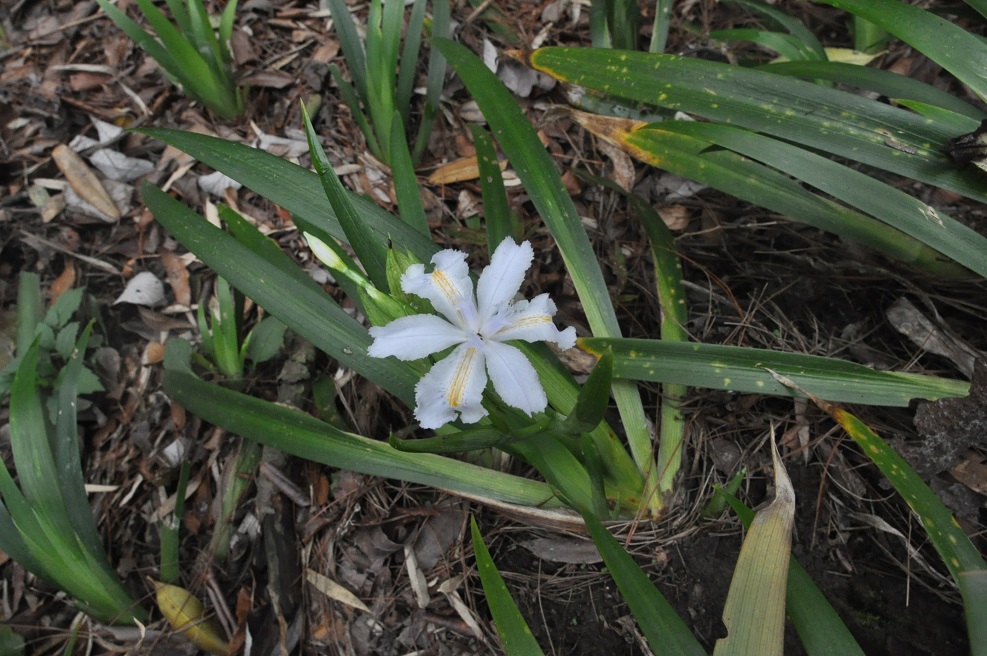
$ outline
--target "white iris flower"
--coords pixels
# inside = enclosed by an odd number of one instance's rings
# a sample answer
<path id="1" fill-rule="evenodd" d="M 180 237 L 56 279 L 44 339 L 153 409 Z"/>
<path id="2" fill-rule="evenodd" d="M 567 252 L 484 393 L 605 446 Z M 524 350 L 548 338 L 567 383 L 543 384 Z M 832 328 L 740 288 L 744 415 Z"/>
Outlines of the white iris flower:
<path id="1" fill-rule="evenodd" d="M 533 258 L 533 249 L 527 241 L 519 245 L 507 237 L 497 248 L 478 281 L 475 299 L 464 252 L 448 249 L 435 254 L 431 260 L 435 270 L 426 274 L 422 263 L 410 266 L 400 280 L 404 292 L 427 299 L 444 318 L 429 313 L 398 318 L 385 326 L 369 329 L 374 341 L 367 353 L 373 357 L 394 356 L 403 360 L 416 360 L 456 345 L 450 354 L 435 364 L 416 386 L 416 417 L 423 428 L 438 428 L 460 416 L 465 423 L 475 423 L 488 414 L 481 403 L 488 374 L 498 395 L 509 405 L 529 414 L 545 410 L 547 403 L 546 395 L 534 368 L 522 351 L 504 342 L 511 340 L 555 342 L 563 350 L 575 345 L 576 335 L 573 327 L 560 331 L 553 323 L 556 306 L 546 293 L 532 299 L 514 301 Z"/>

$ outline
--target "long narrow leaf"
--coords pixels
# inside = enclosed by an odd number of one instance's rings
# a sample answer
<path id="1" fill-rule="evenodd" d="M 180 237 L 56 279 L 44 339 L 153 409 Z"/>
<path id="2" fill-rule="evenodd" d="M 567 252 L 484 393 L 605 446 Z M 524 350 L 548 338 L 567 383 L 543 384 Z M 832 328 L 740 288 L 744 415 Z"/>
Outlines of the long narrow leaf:
<path id="1" fill-rule="evenodd" d="M 344 0 L 327 0 L 327 4 L 331 12 L 341 48 L 348 66 L 353 83 L 360 98 L 367 101 L 366 59 L 364 46 L 357 33 L 355 23 Z"/>
<path id="2" fill-rule="evenodd" d="M 583 516 L 589 531 L 601 554 L 608 569 L 654 652 L 667 656 L 677 655 L 688 656 L 705 656 L 705 651 L 669 603 L 627 552 L 597 519 L 585 512 Z"/>
<path id="3" fill-rule="evenodd" d="M 399 216 L 404 221 L 426 236 L 430 235 L 428 223 L 411 154 L 408 145 L 401 114 L 397 112 L 392 115 L 391 130 L 391 150 L 389 157 L 395 193 L 397 199 Z"/>
<path id="4" fill-rule="evenodd" d="M 477 567 L 486 598 L 505 652 L 509 656 L 538 656 L 544 653 L 533 636 L 528 626 L 511 596 L 502 577 L 496 567 L 479 531 L 474 517 L 471 517 L 470 527 Z"/>
<path id="5" fill-rule="evenodd" d="M 413 151 L 413 161 L 420 161 L 427 147 L 433 125 L 437 114 L 446 71 L 446 59 L 436 48 L 430 48 L 426 85 L 425 101 Z M 433 38 L 448 38 L 450 31 L 450 0 L 434 0 L 432 4 L 432 16 L 431 33 Z"/>
<path id="6" fill-rule="evenodd" d="M 208 421 L 226 427 L 229 431 L 309 460 L 357 472 L 428 485 L 473 498 L 490 498 L 510 503 L 557 506 L 550 489 L 545 484 L 435 455 L 403 453 L 384 443 L 346 432 L 305 414 L 205 382 L 190 373 L 186 368 L 191 346 L 174 340 L 168 343 L 166 370 L 163 377 L 164 387 L 177 402 Z"/>
<path id="7" fill-rule="evenodd" d="M 831 401 L 874 405 L 905 406 L 914 398 L 934 399 L 967 395 L 970 385 L 965 382 L 915 374 L 877 371 L 855 363 L 818 356 L 741 347 L 641 339 L 581 338 L 578 343 L 581 348 L 599 356 L 608 348 L 614 349 L 614 376 L 653 382 L 672 382 L 686 385 L 740 392 L 792 396 L 798 394 L 773 378 L 769 370 L 791 377 L 806 391 Z"/>
<path id="8" fill-rule="evenodd" d="M 302 109 L 306 135 L 313 163 L 327 197 L 351 246 L 363 265 L 371 281 L 382 290 L 387 291 L 386 266 L 386 241 L 375 235 L 370 227 L 360 216 L 354 204 L 328 159 L 305 109 L 303 104 Z"/>
<path id="9" fill-rule="evenodd" d="M 66 365 L 58 390 L 58 404 L 59 410 L 54 431 L 53 458 L 58 475 L 57 480 L 70 522 L 88 550 L 93 553 L 101 553 L 103 547 L 86 493 L 78 441 L 77 410 L 78 383 L 83 369 L 83 361 L 92 328 L 91 322 L 77 341 L 73 356 Z"/>
<path id="10" fill-rule="evenodd" d="M 473 137 L 480 179 L 486 233 L 489 252 L 493 252 L 505 237 L 519 238 L 520 229 L 517 220 L 512 217 L 510 210 L 502 173 L 500 169 L 492 139 L 482 126 L 471 123 L 470 127 Z"/>

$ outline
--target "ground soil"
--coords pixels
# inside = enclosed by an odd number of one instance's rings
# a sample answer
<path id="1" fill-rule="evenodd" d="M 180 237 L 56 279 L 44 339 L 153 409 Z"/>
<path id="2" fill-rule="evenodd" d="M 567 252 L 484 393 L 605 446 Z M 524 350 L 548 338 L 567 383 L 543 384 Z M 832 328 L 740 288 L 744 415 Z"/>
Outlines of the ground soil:
<path id="1" fill-rule="evenodd" d="M 63 194 L 50 151 L 80 134 L 93 135 L 92 120 L 204 130 L 242 142 L 261 134 L 298 138 L 300 100 L 324 99 L 315 115 L 335 165 L 361 164 L 346 181 L 393 208 L 391 193 L 331 83 L 327 64 L 342 61 L 334 36 L 306 3 L 286 1 L 242 3 L 238 26 L 253 33 L 238 53 L 238 69 L 251 84 L 245 117 L 224 123 L 188 100 L 89 2 L 0 2 L 0 22 L 13 42 L 0 50 L 0 325 L 12 325 L 19 273 L 35 271 L 51 296 L 67 284 L 88 289 L 81 320 L 96 319 L 100 348 L 91 355 L 107 391 L 92 396 L 82 416 L 86 481 L 116 486 L 92 499 L 112 563 L 149 609 L 147 576 L 159 575 L 159 525 L 153 515 L 175 490 L 178 460 L 191 462 L 195 487 L 181 522 L 183 584 L 227 612 L 239 638 L 249 626 L 256 653 L 276 653 L 282 643 L 303 654 L 487 654 L 499 652 L 474 565 L 465 517 L 475 512 L 496 561 L 546 654 L 647 654 L 629 611 L 601 564 L 560 564 L 535 557 L 522 543 L 554 531 L 421 488 L 359 476 L 268 452 L 237 517 L 238 535 L 227 563 L 209 563 L 208 553 L 220 476 L 240 448 L 240 440 L 187 415 L 161 391 L 159 342 L 165 333 L 195 333 L 187 315 L 112 304 L 135 271 L 148 270 L 169 281 L 168 304 L 180 304 L 180 286 L 196 304 L 215 283 L 215 275 L 185 259 L 185 283 L 168 277 L 170 257 L 184 253 L 144 210 L 132 189 L 129 209 L 119 222 L 96 221 L 70 209 L 47 217 L 34 187 Z M 681 494 L 671 516 L 658 525 L 634 524 L 630 548 L 708 650 L 723 633 L 721 613 L 743 533 L 732 516 L 698 519 L 713 483 L 723 483 L 743 464 L 750 472 L 738 494 L 752 507 L 769 500 L 771 491 L 765 435 L 777 424 L 798 500 L 793 550 L 869 654 L 963 654 L 969 650 L 958 595 L 911 515 L 871 464 L 822 412 L 788 400 L 694 390 L 685 403 L 691 429 Z M 884 368 L 962 378 L 953 361 L 920 350 L 890 325 L 885 310 L 901 295 L 932 304 L 942 325 L 975 350 L 987 351 L 987 295 L 980 281 L 936 281 L 826 234 L 707 190 L 662 208 L 684 219 L 675 229 L 689 287 L 690 331 L 700 341 L 833 355 Z M 659 315 L 647 242 L 637 219 L 617 198 L 567 177 L 580 212 L 596 224 L 591 235 L 627 335 L 655 336 Z M 253 396 L 299 404 L 359 433 L 384 438 L 391 427 L 408 424 L 409 410 L 356 378 L 340 383 L 337 399 L 321 409 L 308 401 L 313 385 L 339 368 L 293 338 L 278 357 L 258 369 L 245 386 Z M 77 614 L 62 596 L 0 553 L 3 600 L 0 616 L 28 640 L 28 653 L 64 653 Z M 749 13 L 714 2 L 678 2 L 669 51 L 739 59 L 766 56 L 755 49 L 709 42 L 708 30 L 751 24 Z M 483 238 L 462 204 L 480 196 L 476 183 L 422 184 L 434 237 L 449 247 L 471 248 Z M 579 127 L 564 119 L 540 123 L 545 142 L 560 162 L 612 176 L 618 168 Z M 542 4 L 500 3 L 508 27 L 526 45 L 545 29 L 546 44 L 587 43 L 586 19 L 547 25 Z M 946 467 L 927 474 L 969 534 L 983 533 L 985 480 L 956 478 Z M 452 81 L 447 106 L 420 173 L 469 153 L 469 133 L 460 117 L 469 97 Z M 296 258 L 305 250 L 288 215 L 245 190 L 225 192 Z M 530 290 L 553 292 L 561 321 L 587 331 L 570 283 L 556 256 L 537 264 Z M 921 443 L 911 409 L 850 408 L 907 453 Z M 424 530 L 442 537 L 422 552 L 433 599 L 423 608 L 414 598 L 403 547 Z M 879 64 L 961 93 L 943 72 L 897 43 Z M 783 2 L 829 45 L 849 45 L 838 11 Z M 160 143 L 131 134 L 118 141 L 120 151 L 155 164 L 148 178 L 161 186 L 175 170 Z M 75 629 L 94 654 L 133 650 L 137 639 L 84 622 Z M 984 207 L 936 191 L 908 188 L 985 233 Z M 334 579 L 371 605 L 373 620 L 312 588 L 309 570 Z M 537 250 L 554 247 L 522 190 L 514 189 L 510 198 Z M 200 212 L 208 199 L 190 175 L 172 180 L 172 193 Z M 505 46 L 490 24 L 477 20 L 466 23 L 459 38 L 477 52 L 485 37 Z M 137 650 L 160 655 L 193 651 L 184 641 L 157 633 Z M 481 628 L 478 639 L 450 595 L 436 594 L 435 584 L 465 576 L 454 592 Z M 637 164 L 635 190 L 657 204 L 656 172 Z M 562 100 L 556 90 L 519 100 L 534 120 L 544 118 L 543 104 Z M 649 412 L 657 407 L 657 389 L 644 386 Z M 186 450 L 177 461 L 167 448 L 180 438 Z M 786 653 L 803 653 L 791 629 Z M 8 433 L 0 433 L 0 450 L 9 463 Z M 454 16 L 463 22 L 471 11 L 459 5 Z M 974 461 L 983 443 L 962 457 Z"/>

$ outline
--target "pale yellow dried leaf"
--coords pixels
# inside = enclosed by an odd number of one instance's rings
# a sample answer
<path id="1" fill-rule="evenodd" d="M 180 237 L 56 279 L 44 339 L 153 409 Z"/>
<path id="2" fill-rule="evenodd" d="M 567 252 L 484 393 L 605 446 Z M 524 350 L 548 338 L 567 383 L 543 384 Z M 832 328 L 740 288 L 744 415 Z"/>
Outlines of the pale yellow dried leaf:
<path id="1" fill-rule="evenodd" d="M 371 613 L 371 611 L 356 595 L 327 577 L 311 569 L 306 569 L 306 580 L 320 592 L 329 598 L 357 609 L 367 613 Z"/>
<path id="2" fill-rule="evenodd" d="M 841 48 L 829 47 L 824 49 L 827 55 L 828 61 L 835 62 L 846 63 L 865 66 L 875 59 L 887 53 L 887 50 L 874 53 L 868 53 L 848 48 Z"/>
<path id="3" fill-rule="evenodd" d="M 224 639 L 218 626 L 206 617 L 206 611 L 201 601 L 184 588 L 167 584 L 150 579 L 156 590 L 156 602 L 162 613 L 176 631 L 185 636 L 199 649 L 215 654 L 226 654 L 228 650 L 228 642 Z"/>
<path id="4" fill-rule="evenodd" d="M 449 184 L 479 179 L 479 166 L 475 156 L 471 156 L 458 159 L 443 165 L 436 169 L 427 179 L 429 183 L 438 185 L 445 184 Z M 498 162 L 501 171 L 505 170 L 507 163 L 505 159 Z"/>
<path id="5" fill-rule="evenodd" d="M 778 452 L 773 429 L 771 439 L 772 455 L 775 472 L 775 499 L 769 505 L 758 512 L 743 543 L 724 608 L 723 621 L 729 635 L 717 641 L 713 656 L 747 656 L 751 654 L 762 656 L 782 656 L 784 648 L 785 608 L 786 591 L 795 503 L 794 490 Z"/>

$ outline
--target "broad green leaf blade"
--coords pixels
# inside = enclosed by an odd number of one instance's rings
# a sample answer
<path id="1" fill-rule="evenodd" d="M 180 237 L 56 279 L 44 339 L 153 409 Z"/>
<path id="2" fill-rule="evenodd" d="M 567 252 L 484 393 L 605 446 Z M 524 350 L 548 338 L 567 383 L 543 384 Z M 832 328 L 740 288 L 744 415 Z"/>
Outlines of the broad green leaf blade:
<path id="1" fill-rule="evenodd" d="M 781 656 L 784 650 L 785 595 L 789 566 L 792 528 L 794 523 L 795 493 L 778 451 L 772 429 L 771 444 L 775 486 L 775 497 L 771 504 L 757 513 L 744 540 L 731 583 L 723 613 L 723 621 L 729 633 L 717 641 L 713 656 L 746 656 L 753 654 L 768 656 Z"/>
<path id="2" fill-rule="evenodd" d="M 940 275 L 968 277 L 968 271 L 940 255 L 937 251 L 918 240 L 871 217 L 809 190 L 787 175 L 729 150 L 714 148 L 710 142 L 673 129 L 660 129 L 657 125 L 622 119 L 604 117 L 573 111 L 574 118 L 588 130 L 625 150 L 637 159 L 713 187 L 791 218 L 856 241 L 887 255 Z"/>
<path id="3" fill-rule="evenodd" d="M 387 286 L 385 266 L 387 241 L 379 238 L 362 218 L 328 159 L 303 104 L 302 109 L 306 135 L 313 164 L 320 179 L 325 193 L 346 236 L 356 255 L 362 263 L 371 281 L 379 288 L 386 292 Z"/>
<path id="4" fill-rule="evenodd" d="M 165 129 L 141 129 L 142 133 L 170 144 L 232 178 L 293 214 L 297 214 L 339 240 L 347 241 L 346 236 L 326 195 L 317 174 L 283 159 L 248 146 L 194 133 Z M 389 239 L 414 253 L 422 261 L 428 261 L 439 248 L 426 237 L 410 226 L 402 222 L 366 198 L 347 192 L 355 205 L 361 221 L 366 223 L 383 244 Z"/>
<path id="5" fill-rule="evenodd" d="M 251 330 L 244 345 L 246 349 L 246 355 L 255 365 L 265 362 L 275 357 L 279 352 L 284 343 L 287 327 L 274 317 L 266 317 Z"/>
<path id="6" fill-rule="evenodd" d="M 478 570 L 486 598 L 505 652 L 509 656 L 537 656 L 544 653 L 538 644 L 510 594 L 502 577 L 496 567 L 478 529 L 475 518 L 471 516 L 470 522 L 472 541 Z"/>
<path id="7" fill-rule="evenodd" d="M 559 504 L 546 484 L 434 455 L 402 453 L 381 442 L 343 431 L 303 413 L 205 382 L 187 371 L 187 362 L 192 346 L 172 339 L 166 348 L 166 369 L 163 378 L 165 388 L 176 401 L 197 415 L 232 432 L 303 458 L 342 469 L 431 486 L 475 499 L 491 499 L 524 505 L 557 507 Z"/>
<path id="8" fill-rule="evenodd" d="M 436 39 L 432 43 L 446 58 L 466 85 L 488 120 L 498 141 L 523 183 L 540 215 L 556 241 L 594 334 L 603 337 L 619 337 L 620 329 L 599 264 L 574 204 L 567 192 L 551 158 L 540 142 L 534 129 L 504 85 L 478 58 L 461 45 L 448 40 Z M 634 384 L 616 382 L 612 389 L 627 434 L 631 452 L 638 467 L 648 477 L 647 490 L 654 490 L 656 482 L 653 461 L 652 440 L 638 390 Z M 655 498 L 648 502 L 654 513 L 660 505 L 660 499 Z"/>
<path id="9" fill-rule="evenodd" d="M 802 644 L 809 656 L 866 656 L 843 621 L 804 568 L 792 557 L 789 563 L 788 579 L 786 594 L 786 610 L 798 634 Z"/>
<path id="10" fill-rule="evenodd" d="M 893 172 L 981 200 L 987 198 L 987 191 L 979 174 L 959 171 L 939 149 L 952 138 L 977 128 L 976 120 L 960 125 L 935 124 L 907 110 L 839 90 L 763 72 L 710 61 L 667 55 L 570 48 L 541 48 L 529 56 L 532 67 L 558 79 L 613 96 L 696 114 L 711 120 L 742 127 Z M 890 136 L 902 149 L 886 145 Z"/>
<path id="11" fill-rule="evenodd" d="M 593 506 L 593 485 L 587 470 L 576 458 L 570 450 L 551 434 L 545 434 L 531 439 L 518 441 L 505 447 L 506 451 L 519 454 L 528 462 L 532 464 L 556 491 L 567 505 L 581 512 L 588 512 Z"/>
<path id="12" fill-rule="evenodd" d="M 588 513 L 584 513 L 583 517 L 594 542 L 599 550 L 609 571 L 628 605 L 654 653 L 664 656 L 705 656 L 705 651 L 666 599 L 617 540 L 607 530 L 600 522 Z"/>
<path id="13" fill-rule="evenodd" d="M 933 13 L 897 0 L 818 0 L 825 3 L 848 11 L 881 27 L 919 51 L 944 68 L 973 90 L 982 99 L 987 99 L 987 45 L 975 35 Z"/>
<path id="14" fill-rule="evenodd" d="M 20 504 L 27 511 L 26 503 L 21 496 L 4 465 L 4 472 L 0 473 L 0 489 L 3 495 L 5 503 L 0 503 L 0 548 L 22 567 L 40 577 L 51 581 L 50 576 L 44 566 L 32 553 L 28 545 L 23 539 L 20 532 L 21 528 L 16 524 L 5 504 L 11 505 Z M 12 498 L 11 489 L 18 498 Z"/>
<path id="15" fill-rule="evenodd" d="M 863 211 L 940 252 L 982 276 L 987 278 L 987 239 L 944 213 L 872 177 L 798 147 L 730 126 L 681 121 L 653 124 L 648 129 L 673 131 L 728 148 L 785 172 Z"/>
<path id="16" fill-rule="evenodd" d="M 879 93 L 884 96 L 898 100 L 915 100 L 960 114 L 977 121 L 987 118 L 987 113 L 955 96 L 923 82 L 881 69 L 839 62 L 817 61 L 805 61 L 803 62 L 782 62 L 766 64 L 757 69 L 769 73 L 812 79 L 820 79 L 844 84 Z"/>
<path id="17" fill-rule="evenodd" d="M 212 226 L 201 217 L 152 185 L 146 183 L 142 188 L 144 200 L 154 216 L 167 230 L 221 276 L 290 328 L 347 367 L 351 368 L 409 404 L 414 405 L 413 389 L 418 379 L 417 374 L 404 363 L 391 358 L 383 359 L 371 358 L 365 353 L 371 342 L 366 329 L 346 313 L 323 290 L 297 284 L 294 275 L 251 251 L 226 233 Z"/>
<path id="18" fill-rule="evenodd" d="M 967 395 L 970 385 L 965 382 L 915 374 L 877 371 L 856 363 L 818 356 L 741 347 L 642 339 L 581 338 L 578 343 L 580 347 L 599 357 L 608 346 L 614 350 L 614 376 L 636 380 L 669 383 L 739 392 L 791 396 L 799 395 L 773 378 L 769 369 L 794 379 L 807 392 L 831 401 L 871 405 L 906 406 L 915 398 L 934 399 Z"/>

